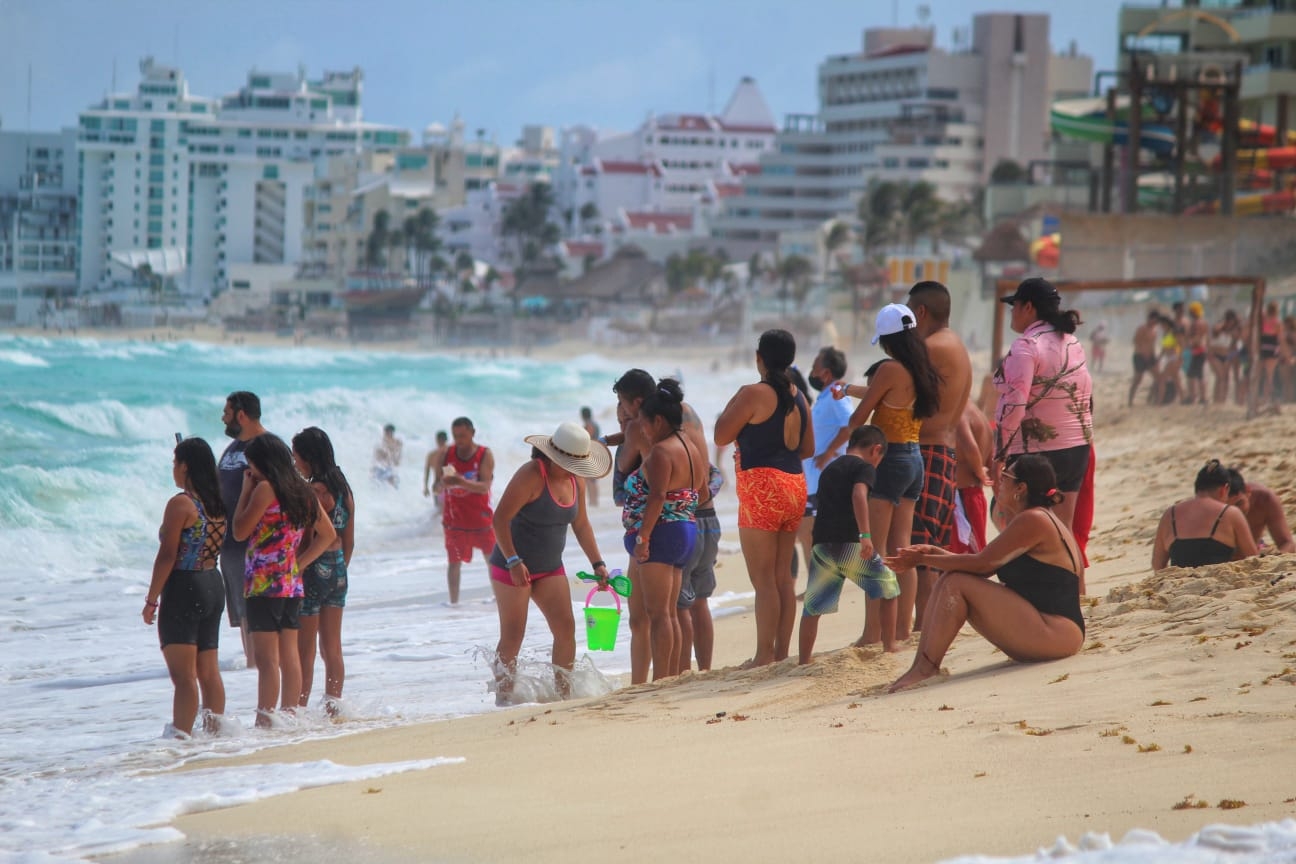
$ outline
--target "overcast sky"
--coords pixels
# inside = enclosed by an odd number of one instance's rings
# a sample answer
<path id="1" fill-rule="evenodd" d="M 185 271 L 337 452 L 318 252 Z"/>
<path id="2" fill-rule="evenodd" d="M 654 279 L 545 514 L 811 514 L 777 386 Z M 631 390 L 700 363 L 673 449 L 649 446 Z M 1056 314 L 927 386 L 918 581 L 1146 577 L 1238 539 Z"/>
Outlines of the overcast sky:
<path id="1" fill-rule="evenodd" d="M 560 127 L 580 123 L 624 131 L 638 125 L 647 113 L 720 111 L 741 76 L 755 77 L 775 116 L 816 111 L 816 67 L 826 55 L 858 52 L 864 27 L 917 24 L 924 15 L 947 48 L 955 28 L 968 27 L 973 13 L 987 11 L 1050 12 L 1052 44 L 1061 52 L 1073 41 L 1103 70 L 1114 66 L 1119 0 L 876 0 L 380 0 L 0 0 L 0 121 L 7 130 L 27 128 L 27 74 L 32 69 L 31 128 L 45 131 L 76 123 L 76 114 L 110 90 L 115 62 L 118 90 L 133 90 L 139 79 L 138 60 L 145 55 L 182 66 L 193 94 L 214 97 L 236 91 L 252 67 L 267 71 L 293 71 L 302 63 L 313 78 L 324 69 L 365 69 L 365 119 L 418 131 L 431 122 L 448 123 L 458 110 L 470 130 L 482 129 L 504 144 L 517 138 L 522 124 L 539 123 Z"/>

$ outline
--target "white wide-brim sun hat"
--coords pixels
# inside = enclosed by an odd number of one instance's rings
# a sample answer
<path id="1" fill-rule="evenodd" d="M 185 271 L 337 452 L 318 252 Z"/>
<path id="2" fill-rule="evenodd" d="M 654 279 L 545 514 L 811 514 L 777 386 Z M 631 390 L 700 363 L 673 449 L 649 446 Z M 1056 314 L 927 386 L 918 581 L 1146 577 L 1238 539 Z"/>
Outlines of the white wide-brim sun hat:
<path id="1" fill-rule="evenodd" d="M 560 424 L 552 435 L 533 435 L 524 437 L 524 441 L 544 453 L 553 463 L 578 476 L 586 478 L 599 478 L 608 474 L 612 467 L 612 456 L 608 446 L 598 441 L 592 441 L 584 428 L 576 423 L 568 421 Z"/>

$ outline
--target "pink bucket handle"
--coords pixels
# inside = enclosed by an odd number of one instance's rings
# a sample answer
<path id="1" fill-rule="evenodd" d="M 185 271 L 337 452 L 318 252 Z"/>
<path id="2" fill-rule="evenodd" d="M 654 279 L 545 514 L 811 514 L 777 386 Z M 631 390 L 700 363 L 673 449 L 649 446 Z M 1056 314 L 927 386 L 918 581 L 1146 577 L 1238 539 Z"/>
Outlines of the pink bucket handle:
<path id="1" fill-rule="evenodd" d="M 588 607 L 591 605 L 591 601 L 598 592 L 605 591 L 611 594 L 616 604 L 616 609 L 620 614 L 621 608 L 621 601 L 617 593 L 608 588 L 602 588 L 597 585 L 589 590 L 584 606 Z"/>

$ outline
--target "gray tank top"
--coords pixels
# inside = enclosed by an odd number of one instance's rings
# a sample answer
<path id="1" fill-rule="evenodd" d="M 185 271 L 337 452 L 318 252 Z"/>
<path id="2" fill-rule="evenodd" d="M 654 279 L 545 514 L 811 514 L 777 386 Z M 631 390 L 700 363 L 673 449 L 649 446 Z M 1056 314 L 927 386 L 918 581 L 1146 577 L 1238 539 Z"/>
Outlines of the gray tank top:
<path id="1" fill-rule="evenodd" d="M 569 526 L 573 523 L 578 513 L 577 488 L 575 478 L 569 478 L 573 493 L 572 503 L 565 507 L 556 502 L 549 491 L 547 470 L 544 461 L 537 460 L 546 487 L 537 499 L 523 506 L 510 522 L 510 529 L 516 553 L 523 559 L 531 573 L 543 573 L 560 569 Z M 506 558 L 497 544 L 490 555 L 490 564 L 504 569 Z"/>

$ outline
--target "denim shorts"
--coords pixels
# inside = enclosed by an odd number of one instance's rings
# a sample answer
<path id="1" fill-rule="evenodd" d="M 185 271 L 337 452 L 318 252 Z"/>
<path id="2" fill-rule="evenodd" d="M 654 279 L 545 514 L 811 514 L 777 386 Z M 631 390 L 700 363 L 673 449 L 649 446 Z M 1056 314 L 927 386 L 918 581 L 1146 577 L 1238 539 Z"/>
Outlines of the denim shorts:
<path id="1" fill-rule="evenodd" d="M 902 499 L 918 501 L 924 486 L 924 467 L 918 443 L 914 442 L 900 444 L 888 443 L 886 453 L 876 470 L 876 483 L 870 490 L 870 497 L 888 500 L 894 505 L 898 505 Z"/>

